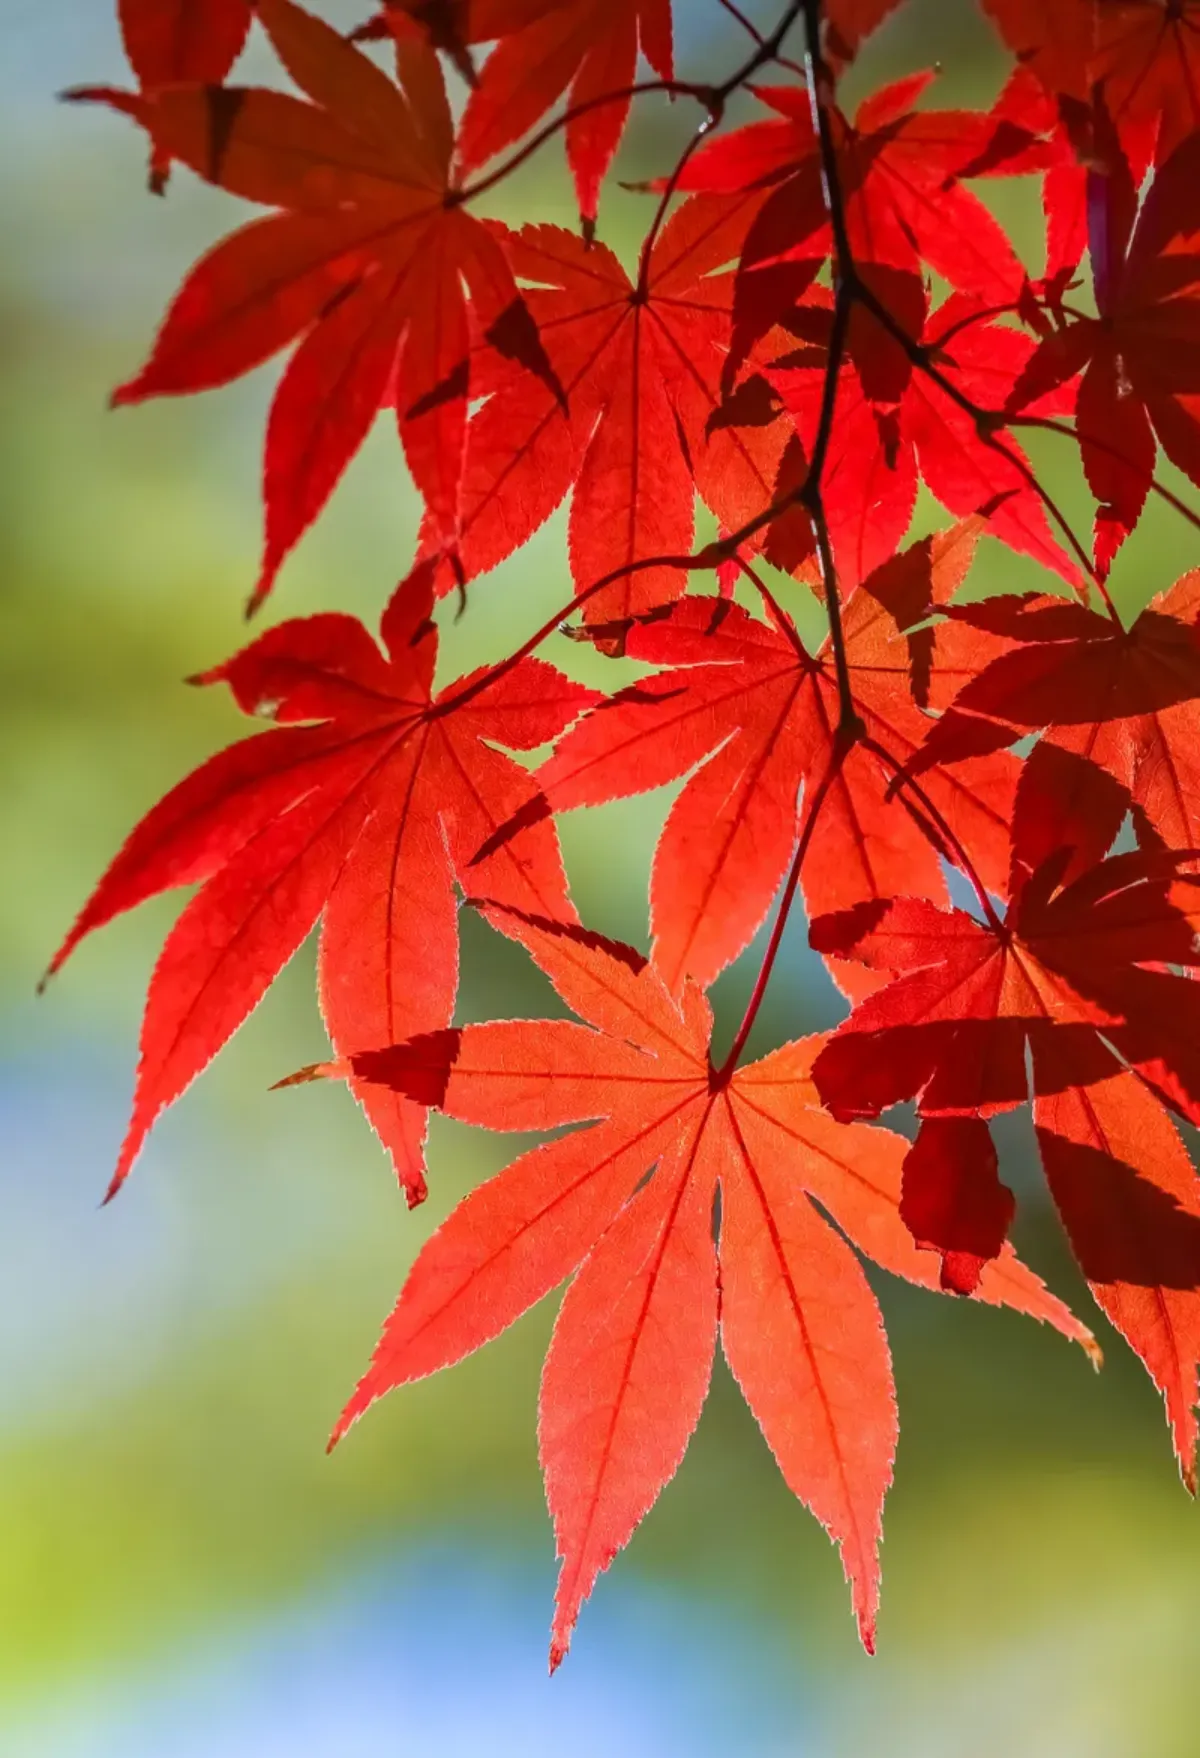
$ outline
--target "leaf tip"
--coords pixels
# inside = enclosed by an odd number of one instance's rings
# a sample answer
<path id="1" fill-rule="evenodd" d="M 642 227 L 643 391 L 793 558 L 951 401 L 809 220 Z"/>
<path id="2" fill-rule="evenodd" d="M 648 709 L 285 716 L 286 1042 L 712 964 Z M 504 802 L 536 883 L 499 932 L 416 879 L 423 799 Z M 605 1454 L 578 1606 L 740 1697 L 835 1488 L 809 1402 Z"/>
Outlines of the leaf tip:
<path id="1" fill-rule="evenodd" d="M 268 1090 L 275 1091 L 324 1079 L 343 1079 L 349 1076 L 349 1063 L 338 1060 L 308 1065 L 274 1082 Z"/>
<path id="2" fill-rule="evenodd" d="M 424 1204 L 428 1196 L 428 1187 L 424 1176 L 421 1172 L 411 1173 L 402 1175 L 401 1181 L 407 1207 L 410 1212 L 414 1211 Z"/>
<path id="3" fill-rule="evenodd" d="M 375 1394 L 369 1387 L 370 1373 L 361 1380 L 339 1416 L 327 1442 L 325 1451 L 327 1456 L 331 1454 L 374 1401 Z"/>
<path id="4" fill-rule="evenodd" d="M 129 1163 L 127 1157 L 123 1156 L 112 1176 L 99 1205 L 101 1209 L 105 1208 L 113 1201 L 125 1182 L 129 1169 Z"/>
<path id="5" fill-rule="evenodd" d="M 268 571 L 265 567 L 263 572 L 245 603 L 243 611 L 243 620 L 248 623 L 255 619 L 271 590 L 274 579 L 274 570 Z"/>

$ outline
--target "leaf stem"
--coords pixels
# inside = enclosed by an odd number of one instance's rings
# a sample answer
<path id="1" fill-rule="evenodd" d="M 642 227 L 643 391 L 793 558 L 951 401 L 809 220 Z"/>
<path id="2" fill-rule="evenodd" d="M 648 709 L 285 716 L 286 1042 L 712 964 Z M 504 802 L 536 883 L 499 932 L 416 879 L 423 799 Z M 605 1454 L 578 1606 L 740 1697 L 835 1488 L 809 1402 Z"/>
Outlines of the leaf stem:
<path id="1" fill-rule="evenodd" d="M 739 569 L 752 583 L 759 595 L 766 610 L 779 631 L 790 644 L 800 660 L 808 666 L 816 664 L 801 640 L 793 619 L 781 605 L 765 581 L 751 564 L 739 553 L 734 560 Z"/>
<path id="2" fill-rule="evenodd" d="M 463 706 L 528 657 L 550 636 L 561 628 L 568 616 L 605 588 L 620 580 L 653 568 L 674 567 L 685 570 L 715 566 L 718 558 L 711 553 L 716 546 L 710 545 L 703 550 L 687 555 L 659 555 L 637 559 L 610 571 L 593 581 L 547 620 L 511 654 L 476 676 L 459 692 L 438 704 L 435 712 L 440 715 Z"/>

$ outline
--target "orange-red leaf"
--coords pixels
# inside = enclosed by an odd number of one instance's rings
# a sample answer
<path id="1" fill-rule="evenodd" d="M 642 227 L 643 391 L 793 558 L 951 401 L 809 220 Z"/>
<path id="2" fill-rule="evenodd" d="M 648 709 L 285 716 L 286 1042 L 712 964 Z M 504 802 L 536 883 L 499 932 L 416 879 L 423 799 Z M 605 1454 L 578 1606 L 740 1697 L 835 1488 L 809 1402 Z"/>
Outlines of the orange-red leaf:
<path id="1" fill-rule="evenodd" d="M 502 39 L 486 60 L 463 117 L 458 149 L 462 171 L 470 172 L 522 137 L 564 93 L 572 118 L 566 129 L 567 157 L 573 173 L 580 213 L 586 222 L 595 221 L 600 187 L 620 140 L 629 111 L 639 49 L 661 80 L 673 78 L 671 0 L 559 0 L 554 6 L 530 5 L 525 0 L 524 11 L 538 14 L 514 28 L 499 29 L 499 15 L 487 32 Z M 494 9 L 520 16 L 521 0 Z"/>
<path id="2" fill-rule="evenodd" d="M 650 884 L 655 960 L 673 990 L 689 975 L 707 984 L 742 950 L 763 920 L 793 852 L 801 793 L 818 785 L 830 762 L 838 720 L 837 693 L 829 645 L 813 659 L 788 628 L 771 628 L 721 600 L 692 596 L 627 630 L 626 653 L 668 667 L 601 704 L 562 740 L 537 777 L 551 806 L 560 810 L 640 792 L 695 770 L 667 819 Z M 907 630 L 923 620 L 929 603 L 950 597 L 969 565 L 976 527 L 925 541 L 879 570 L 851 600 L 843 616 L 848 660 L 857 709 L 870 735 L 898 762 L 925 741 L 929 724 L 914 698 L 914 668 L 925 700 L 939 671 L 931 643 Z M 814 856 L 802 873 L 805 896 L 814 914 L 842 908 L 904 888 L 946 896 L 937 850 L 900 802 L 887 799 L 891 770 L 867 749 L 851 752 L 825 802 Z M 1007 873 L 1009 820 L 1017 773 L 1016 761 L 992 756 L 929 780 L 930 796 L 993 886 L 1003 890 Z"/>
<path id="3" fill-rule="evenodd" d="M 723 383 L 734 277 L 717 272 L 736 255 L 743 229 L 737 202 L 700 200 L 687 203 L 665 225 L 650 255 L 643 292 L 609 249 L 551 225 L 528 226 L 505 241 L 509 263 L 520 280 L 554 372 L 540 380 L 528 373 L 502 375 L 489 400 L 470 422 L 464 467 L 459 562 L 469 578 L 494 566 L 529 538 L 574 487 L 569 528 L 570 569 L 580 591 L 611 575 L 611 584 L 588 598 L 582 612 L 588 621 L 608 621 L 634 614 L 682 594 L 687 578 L 678 566 L 644 565 L 656 557 L 687 557 L 693 543 L 697 489 L 727 528 L 738 528 L 771 503 L 788 424 L 712 424 L 724 404 Z M 427 522 L 426 548 L 436 550 L 440 534 Z M 441 584 L 448 591 L 456 579 L 447 567 Z"/>
<path id="4" fill-rule="evenodd" d="M 908 1144 L 889 1132 L 835 1122 L 820 1110 L 809 1074 L 820 1040 L 808 1040 L 729 1077 L 714 1071 L 708 1055 L 711 1014 L 690 983 L 677 1001 L 637 953 L 577 928 L 487 904 L 487 919 L 522 942 L 585 1024 L 537 1021 L 468 1025 L 355 1056 L 330 1069 L 472 1122 L 510 1129 L 595 1118 L 593 1125 L 524 1155 L 466 1199 L 421 1252 L 334 1439 L 382 1393 L 468 1354 L 578 1268 L 559 1317 L 542 1382 L 539 1444 L 562 1565 L 551 1649 L 552 1665 L 563 1658 L 580 1605 L 678 1466 L 705 1398 L 718 1318 L 718 1256 L 723 1345 L 788 1482 L 839 1542 L 864 1643 L 873 1643 L 882 1501 L 891 1477 L 896 1418 L 890 1364 L 878 1309 L 857 1261 L 811 1200 L 815 1198 L 860 1249 L 897 1273 L 929 1287 L 937 1280 L 900 1220 L 900 1170 Z M 979 1297 L 1029 1312 L 1090 1347 L 1088 1335 L 1004 1246 L 979 1277 Z M 714 1198 L 722 1191 L 720 1242 L 713 1251 Z"/>
<path id="5" fill-rule="evenodd" d="M 395 403 L 407 460 L 441 544 L 453 550 L 459 531 L 459 494 L 472 374 L 468 303 L 488 343 L 536 373 L 552 377 L 495 233 L 451 199 L 449 110 L 437 58 L 427 52 L 416 64 L 401 51 L 397 84 L 328 26 L 287 0 L 262 0 L 258 12 L 280 60 L 305 99 L 264 89 L 181 84 L 150 90 L 136 109 L 158 152 L 181 160 L 209 182 L 282 211 L 233 235 L 198 263 L 175 298 L 146 367 L 115 394 L 120 404 L 225 384 L 293 342 L 298 343 L 273 403 L 265 453 L 266 542 L 255 600 L 265 595 L 288 552 L 321 509 L 384 403 Z"/>
<path id="6" fill-rule="evenodd" d="M 491 742 L 530 749 L 560 730 L 592 697 L 542 662 L 528 659 L 493 681 L 481 673 L 434 696 L 431 687 L 438 635 L 429 617 L 433 588 L 426 568 L 400 588 L 383 619 L 384 653 L 351 617 L 327 616 L 281 624 L 199 682 L 227 682 L 243 709 L 290 724 L 231 749 L 182 782 L 132 833 L 54 960 L 56 969 L 83 935 L 163 889 L 203 881 L 166 941 L 148 995 L 134 1112 L 112 1185 L 122 1182 L 157 1114 L 174 1101 L 236 1030 L 321 916 L 320 1007 L 340 1055 L 448 1025 L 457 984 L 456 875 L 463 875 L 480 841 L 535 794 L 526 773 Z M 494 896 L 547 914 L 572 915 L 553 826 L 544 823 L 519 834 L 479 873 Z M 355 1091 L 391 1156 L 412 1202 L 423 1196 L 424 1108 L 387 1091 L 355 1085 Z"/>

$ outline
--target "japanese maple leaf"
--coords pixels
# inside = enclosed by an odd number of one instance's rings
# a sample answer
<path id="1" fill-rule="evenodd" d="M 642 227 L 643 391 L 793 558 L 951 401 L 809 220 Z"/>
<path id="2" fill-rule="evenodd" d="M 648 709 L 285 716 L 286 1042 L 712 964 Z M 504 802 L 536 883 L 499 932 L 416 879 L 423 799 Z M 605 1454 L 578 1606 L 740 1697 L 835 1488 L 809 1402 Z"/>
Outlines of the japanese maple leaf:
<path id="1" fill-rule="evenodd" d="M 1056 0 L 1048 5 L 1039 0 L 981 0 L 983 11 L 991 17 L 1007 46 L 1051 93 L 1066 93 L 1084 100 L 1090 93 L 1089 69 L 1095 42 L 1095 0 Z"/>
<path id="2" fill-rule="evenodd" d="M 1041 1089 L 1032 1110 L 1045 1179 L 1097 1304 L 1139 1355 L 1163 1396 L 1184 1483 L 1196 1494 L 1196 1364 L 1200 1359 L 1200 1198 L 1194 1166 L 1174 1124 L 1142 1080 L 1116 1062 L 1091 1059 L 1085 1071 L 1073 1064 L 1068 1044 L 1045 1045 L 1034 1065 Z"/>
<path id="3" fill-rule="evenodd" d="M 571 117 L 566 126 L 566 149 L 586 230 L 595 222 L 601 183 L 617 149 L 628 115 L 639 49 L 661 80 L 673 80 L 673 56 L 670 0 L 560 0 L 555 6 L 532 8 L 539 15 L 511 30 L 489 32 L 502 37 L 484 64 L 463 116 L 458 141 L 458 162 L 464 174 L 474 170 L 525 134 L 565 92 Z M 512 0 L 511 13 L 519 18 L 531 11 L 526 0 Z M 499 5 L 488 9 L 498 26 L 508 9 Z"/>
<path id="4" fill-rule="evenodd" d="M 1200 0 L 1097 0 L 1096 44 L 1090 68 L 1092 83 L 1101 85 L 1108 106 L 1123 135 L 1135 143 L 1140 135 L 1153 143 L 1157 163 L 1163 164 L 1200 125 Z"/>
<path id="5" fill-rule="evenodd" d="M 1194 983 L 1161 970 L 1162 965 L 1196 966 L 1194 887 L 1186 910 L 1178 907 L 1177 857 L 1115 856 L 1060 889 L 1061 853 L 1041 865 L 1021 888 L 1004 924 L 987 923 L 910 898 L 813 922 L 813 944 L 894 974 L 892 983 L 863 1001 L 824 1046 L 812 1066 L 816 1089 L 836 1117 L 873 1117 L 902 1098 L 916 1098 L 924 1122 L 905 1165 L 902 1210 L 919 1237 L 943 1254 L 943 1277 L 965 1287 L 1002 1241 L 1013 1206 L 1000 1183 L 984 1120 L 1027 1097 L 1026 1048 L 1031 1052 L 1035 1120 L 1049 1182 L 1077 1256 L 1104 1310 L 1143 1360 L 1166 1401 L 1182 1473 L 1190 1489 L 1195 1482 L 1197 1363 L 1200 1358 L 1200 1191 L 1160 1097 L 1196 1118 Z M 1177 1007 L 1186 1025 L 1172 1033 L 1163 1060 L 1187 1081 L 1164 1091 L 1163 1065 L 1128 1066 L 1151 1035 L 1163 1048 L 1163 1021 Z"/>
<path id="6" fill-rule="evenodd" d="M 1098 317 L 1076 316 L 1043 341 L 1020 376 L 1008 404 L 1011 411 L 1023 410 L 1029 399 L 1081 376 L 1075 421 L 1088 482 L 1100 504 L 1096 528 L 1096 563 L 1104 572 L 1141 515 L 1153 475 L 1158 441 L 1169 458 L 1195 482 L 1200 483 L 1200 228 L 1195 216 L 1195 188 L 1200 169 L 1200 143 L 1190 142 L 1158 172 L 1139 215 L 1134 179 L 1125 160 L 1110 158 L 1107 173 L 1089 178 L 1089 239 Z"/>
<path id="7" fill-rule="evenodd" d="M 1063 886 L 1069 851 L 1059 850 L 1029 873 L 1020 829 L 1014 849 L 1015 893 L 1003 921 L 991 913 L 986 921 L 915 898 L 882 899 L 818 918 L 809 929 L 813 945 L 826 954 L 855 958 L 873 970 L 898 973 L 898 980 L 866 997 L 833 1036 L 816 1069 L 818 1087 L 835 1116 L 875 1117 L 891 1105 L 916 1097 L 923 1116 L 987 1116 L 1022 1105 L 1027 1095 L 1025 1044 L 1038 1047 L 1059 1037 L 1088 1051 L 1101 1034 L 1148 1070 L 1154 1061 L 1170 1101 L 1188 1116 L 1200 1105 L 1196 1053 L 1187 1040 L 1196 1019 L 1196 984 L 1163 968 L 1200 963 L 1194 941 L 1196 879 L 1180 879 L 1179 867 L 1196 855 L 1155 852 L 1111 856 Z M 1157 1022 L 1161 1056 L 1139 1054 L 1151 1035 L 1144 1010 L 1150 1006 L 1178 1008 L 1179 1024 Z"/>
<path id="8" fill-rule="evenodd" d="M 174 300 L 145 368 L 114 394 L 116 404 L 210 388 L 235 379 L 300 338 L 271 406 L 264 463 L 265 551 L 255 602 L 265 596 L 285 556 L 321 509 L 384 402 L 395 401 L 407 460 L 444 544 L 455 542 L 470 380 L 467 286 L 481 327 L 496 347 L 544 372 L 546 363 L 494 230 L 466 213 L 448 180 L 453 127 L 436 55 L 402 56 L 403 89 L 323 23 L 285 0 L 264 0 L 257 10 L 283 66 L 311 103 L 266 89 L 184 85 L 151 91 L 137 110 L 156 147 L 233 193 L 283 210 L 231 235 L 198 263 Z"/>
<path id="9" fill-rule="evenodd" d="M 992 655 L 964 685 L 910 767 L 913 774 L 1011 744 L 1035 730 L 1044 735 L 1025 765 L 1020 786 L 1027 802 L 1035 862 L 1062 847 L 1074 847 L 1076 867 L 1106 854 L 1131 805 L 1141 840 L 1180 850 L 1200 846 L 1200 573 L 1190 573 L 1152 601 L 1128 630 L 1080 605 L 1059 600 L 1001 597 L 951 609 L 948 614 L 968 638 L 961 661 L 986 658 L 987 648 L 973 648 L 973 637 L 993 643 Z"/>
<path id="10" fill-rule="evenodd" d="M 643 287 L 631 280 L 612 252 L 555 226 L 528 226 L 505 241 L 513 271 L 520 277 L 563 397 L 530 374 L 501 370 L 488 400 L 469 425 L 458 558 L 468 579 L 496 565 L 533 535 L 574 484 L 569 533 L 571 572 L 581 592 L 607 576 L 617 576 L 583 606 L 587 621 L 611 622 L 680 595 L 687 581 L 679 567 L 641 565 L 659 556 L 688 556 L 693 542 L 697 488 L 727 529 L 736 529 L 772 503 L 779 463 L 790 431 L 786 420 L 762 424 L 710 423 L 725 410 L 721 382 L 729 331 L 733 275 L 712 272 L 735 257 L 742 232 L 736 203 L 693 199 L 668 220 L 650 253 Z M 437 531 L 430 525 L 422 538 L 428 551 L 438 548 Z M 442 584 L 455 583 L 448 568 Z"/>
<path id="11" fill-rule="evenodd" d="M 718 1328 L 727 1358 L 789 1485 L 839 1543 L 864 1644 L 873 1646 L 882 1504 L 891 1475 L 897 1423 L 890 1363 L 879 1310 L 848 1240 L 879 1265 L 927 1287 L 937 1279 L 898 1217 L 899 1169 L 908 1144 L 890 1132 L 836 1123 L 819 1110 L 808 1073 L 820 1039 L 797 1042 L 730 1076 L 709 1062 L 711 1010 L 691 984 L 674 1001 L 655 970 L 629 948 L 574 928 L 483 905 L 490 922 L 526 947 L 579 1020 L 503 1021 L 430 1034 L 306 1074 L 346 1072 L 478 1126 L 542 1130 L 589 1121 L 592 1125 L 531 1150 L 467 1198 L 421 1251 L 364 1376 L 337 1425 L 334 1441 L 384 1392 L 461 1360 L 574 1273 L 544 1366 L 539 1419 L 540 1454 L 561 1563 L 551 1649 L 552 1667 L 564 1657 L 581 1604 L 679 1465 L 705 1398 Z M 1089 1347 L 1088 1334 L 1008 1250 L 980 1278 L 981 1298 L 1033 1314 Z M 721 1196 L 720 1242 L 714 1245 L 714 1203 Z"/>
<path id="12" fill-rule="evenodd" d="M 655 962 L 668 987 L 676 993 L 687 975 L 706 985 L 743 950 L 766 915 L 796 845 L 801 797 L 820 785 L 831 763 L 840 720 L 831 649 L 811 657 L 788 624 L 773 628 L 719 598 L 691 596 L 627 631 L 626 654 L 664 667 L 601 704 L 565 736 L 536 776 L 545 796 L 523 818 L 644 792 L 694 771 L 671 810 L 654 858 L 650 900 Z M 974 532 L 959 530 L 914 546 L 859 589 L 843 613 L 854 705 L 868 733 L 896 760 L 923 741 L 929 723 L 915 701 L 909 672 L 915 661 L 927 684 L 936 656 L 918 635 L 915 655 L 900 625 L 921 620 L 930 601 L 947 599 L 961 581 L 971 558 Z M 945 898 L 938 848 L 902 804 L 886 801 L 891 771 L 874 752 L 861 747 L 849 753 L 823 805 L 813 852 L 801 878 L 809 909 L 822 912 L 889 895 L 900 885 Z M 1005 884 L 1011 809 L 1019 767 L 1007 755 L 998 767 L 992 757 L 929 779 L 928 798 L 998 888 Z M 837 974 L 861 985 L 861 974 L 846 966 Z"/>
<path id="13" fill-rule="evenodd" d="M 853 360 L 842 365 L 822 487 L 840 574 L 854 583 L 885 554 L 892 553 L 909 525 L 919 477 L 947 510 L 961 519 L 986 511 L 992 535 L 1078 586 L 1079 571 L 1054 536 L 1026 454 L 1010 433 L 999 431 L 1005 406 L 1038 345 L 1022 332 L 990 321 L 974 302 L 956 294 L 926 317 L 918 285 L 914 302 L 911 281 L 905 301 L 892 303 L 893 316 L 904 312 L 904 331 L 923 350 L 932 372 L 915 366 L 897 342 L 869 313 L 851 336 Z M 805 454 L 812 455 L 824 393 L 830 316 L 814 294 L 788 324 L 804 319 L 813 337 L 801 351 L 779 357 L 765 372 L 792 417 Z M 1046 385 L 1037 408 L 1050 414 L 1070 405 L 1056 385 Z"/>
<path id="14" fill-rule="evenodd" d="M 1047 225 L 1046 267 L 1044 277 L 1023 291 L 1020 314 L 1038 334 L 1047 334 L 1050 327 L 1036 300 L 1030 303 L 1031 292 L 1061 320 L 1065 295 L 1075 284 L 1076 272 L 1088 245 L 1089 183 L 1103 173 L 1111 158 L 1120 156 L 1120 149 L 1099 88 L 1086 96 L 1052 91 L 1038 79 L 1035 59 L 1016 67 L 990 111 L 996 129 L 988 149 L 999 169 L 1045 171 L 1041 197 Z"/>
<path id="15" fill-rule="evenodd" d="M 1200 124 L 1200 0 L 1055 0 L 1051 6 L 1036 0 L 982 0 L 1008 44 L 1050 90 L 1086 100 L 1099 89 L 1140 175 L 1153 155 L 1161 165 Z"/>
<path id="16" fill-rule="evenodd" d="M 982 162 L 995 125 L 986 114 L 955 111 L 916 111 L 913 106 L 935 77 L 927 71 L 885 87 L 864 100 L 851 123 L 839 110 L 831 109 L 851 251 L 859 267 L 873 264 L 920 275 L 926 262 L 961 291 L 1000 306 L 1015 302 L 1025 275 L 1001 226 L 955 175 L 972 160 Z M 755 95 L 779 117 L 718 136 L 692 157 L 679 182 L 683 189 L 724 193 L 758 190 L 758 211 L 747 235 L 740 272 L 747 285 L 742 296 L 759 304 L 762 331 L 783 314 L 761 269 L 790 255 L 827 256 L 831 243 L 820 157 L 808 91 L 801 85 L 755 88 Z"/>
<path id="17" fill-rule="evenodd" d="M 83 936 L 150 897 L 177 886 L 201 884 L 166 941 L 148 992 L 133 1113 L 109 1194 L 124 1180 L 158 1114 L 179 1097 L 259 1002 L 320 917 L 319 990 L 325 1024 L 342 1053 L 449 1023 L 458 980 L 455 881 L 490 830 L 535 793 L 527 773 L 493 747 L 534 748 L 561 730 L 592 697 L 543 663 L 529 658 L 493 677 L 484 670 L 431 695 L 438 636 L 430 619 L 432 587 L 428 568 L 401 586 L 382 618 L 382 652 L 358 620 L 334 613 L 283 623 L 196 682 L 227 682 L 242 709 L 282 723 L 217 755 L 178 785 L 137 826 L 95 890 L 50 967 L 56 970 Z M 554 828 L 544 824 L 517 838 L 488 863 L 487 883 L 508 901 L 552 915 L 571 915 Z M 355 1088 L 413 1203 L 423 1196 L 424 1110 L 392 1095 Z"/>
<path id="18" fill-rule="evenodd" d="M 240 55 L 248 33 L 252 14 L 251 0 L 118 0 L 117 12 L 125 54 L 143 92 L 168 84 L 195 82 L 218 84 L 223 81 Z M 136 102 L 130 94 L 107 88 L 86 88 L 68 95 L 100 99 L 132 114 L 138 114 Z M 165 190 L 171 155 L 156 148 L 151 154 L 150 185 L 157 194 Z"/>
<path id="19" fill-rule="evenodd" d="M 118 0 L 117 9 L 123 44 L 131 66 L 143 88 L 194 81 L 220 83 L 238 58 L 246 38 L 251 20 L 251 0 Z"/>

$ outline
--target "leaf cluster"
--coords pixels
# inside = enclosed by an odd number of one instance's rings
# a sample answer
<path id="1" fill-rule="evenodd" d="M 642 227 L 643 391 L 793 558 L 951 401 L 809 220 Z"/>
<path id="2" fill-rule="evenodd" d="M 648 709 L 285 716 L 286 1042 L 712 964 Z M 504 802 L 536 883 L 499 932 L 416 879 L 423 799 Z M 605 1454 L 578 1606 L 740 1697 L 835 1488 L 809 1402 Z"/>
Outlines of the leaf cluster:
<path id="1" fill-rule="evenodd" d="M 142 127 L 158 192 L 179 165 L 263 210 L 189 271 L 121 404 L 215 388 L 289 350 L 266 426 L 259 604 L 382 411 L 394 425 L 425 509 L 416 555 L 373 635 L 340 612 L 281 622 L 193 682 L 227 687 L 245 713 L 273 721 L 187 777 L 135 827 L 58 952 L 156 893 L 195 886 L 150 980 L 132 1119 L 111 1188 L 127 1174 L 152 1124 L 221 1049 L 319 922 L 319 1001 L 334 1053 L 314 1074 L 347 1080 L 415 1205 L 425 1195 L 427 1114 L 549 1136 L 466 1199 L 423 1248 L 334 1439 L 386 1391 L 457 1361 L 569 1280 L 543 1376 L 539 1441 L 562 1568 L 550 1655 L 563 1657 L 582 1601 L 675 1471 L 702 1408 L 717 1337 L 787 1481 L 839 1544 L 863 1641 L 873 1646 L 881 1517 L 898 1435 L 890 1355 L 860 1255 L 913 1283 L 1032 1314 L 1099 1356 L 1090 1334 L 1015 1256 L 991 1119 L 1029 1107 L 1049 1190 L 1094 1297 L 1162 1391 L 1184 1482 L 1194 1489 L 1200 1320 L 1200 1193 L 1178 1124 L 1199 1124 L 1200 573 L 1163 583 L 1131 627 L 1117 615 L 1108 576 L 1154 495 L 1200 525 L 1162 470 L 1200 484 L 1200 0 L 981 0 L 1011 58 L 1011 75 L 987 110 L 939 109 L 934 75 L 920 70 L 843 107 L 843 73 L 901 0 L 793 0 L 762 30 L 730 3 L 745 53 L 720 81 L 677 76 L 669 0 L 392 0 L 350 40 L 290 0 L 257 0 L 281 87 L 232 82 L 252 17 L 248 0 L 119 0 L 135 89 L 79 88 Z M 681 782 L 653 857 L 648 958 L 579 922 L 558 848 L 558 815 Z M 517 552 L 568 498 L 570 597 L 495 665 L 434 688 L 438 609 Z M 575 1018 L 454 1025 L 462 908 L 527 950 Z M 698 126 L 674 164 L 645 176 L 646 230 L 630 269 L 604 241 L 601 194 L 633 105 L 656 92 L 696 108 Z M 747 1064 L 745 1050 L 795 906 L 848 1007 L 837 1029 Z M 575 184 L 580 228 L 481 218 L 478 202 L 532 155 L 562 150 Z M 1033 180 L 1044 198 L 1045 261 L 1027 264 L 978 192 L 993 177 Z M 770 919 L 765 956 L 728 1054 L 714 1056 L 708 989 Z M 1030 429 L 1075 452 L 1096 510 L 1091 534 L 1077 533 L 1021 444 Z M 563 628 L 599 652 L 642 662 L 636 684 L 596 691 L 537 655 Z M 984 535 L 1037 564 L 1042 591 L 963 595 Z M 825 608 L 826 639 L 806 645 L 795 613 L 809 590 Z M 945 515 L 931 536 L 911 538 L 921 487 Z M 914 1140 L 876 1121 L 915 1101 Z M 727 124 L 736 93 L 750 93 L 756 119 Z M 698 506 L 720 534 L 698 542 Z"/>

